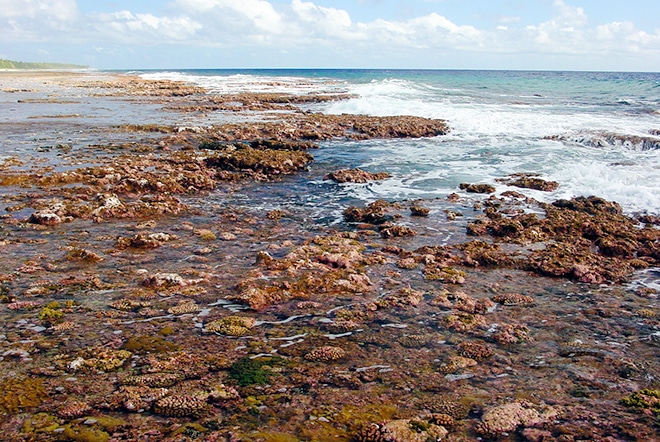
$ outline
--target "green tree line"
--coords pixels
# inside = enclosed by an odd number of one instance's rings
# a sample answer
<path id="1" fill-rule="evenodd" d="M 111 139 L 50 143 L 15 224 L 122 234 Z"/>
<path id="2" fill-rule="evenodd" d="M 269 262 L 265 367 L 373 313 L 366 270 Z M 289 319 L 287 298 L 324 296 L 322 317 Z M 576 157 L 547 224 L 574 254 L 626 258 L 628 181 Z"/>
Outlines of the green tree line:
<path id="1" fill-rule="evenodd" d="M 0 69 L 81 69 L 89 67 L 87 66 L 77 65 L 73 64 L 55 63 L 29 62 L 14 61 L 5 59 L 0 59 Z"/>

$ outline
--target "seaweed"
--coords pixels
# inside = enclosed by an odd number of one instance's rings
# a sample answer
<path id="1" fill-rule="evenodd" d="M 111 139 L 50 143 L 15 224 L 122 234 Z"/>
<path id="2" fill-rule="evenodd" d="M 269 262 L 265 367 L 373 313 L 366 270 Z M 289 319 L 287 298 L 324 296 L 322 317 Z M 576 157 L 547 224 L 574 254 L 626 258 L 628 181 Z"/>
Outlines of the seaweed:
<path id="1" fill-rule="evenodd" d="M 271 373 L 263 367 L 272 363 L 273 362 L 244 357 L 243 358 L 234 363 L 229 369 L 229 376 L 237 382 L 239 386 L 244 387 L 252 385 L 262 385 L 268 383 Z"/>

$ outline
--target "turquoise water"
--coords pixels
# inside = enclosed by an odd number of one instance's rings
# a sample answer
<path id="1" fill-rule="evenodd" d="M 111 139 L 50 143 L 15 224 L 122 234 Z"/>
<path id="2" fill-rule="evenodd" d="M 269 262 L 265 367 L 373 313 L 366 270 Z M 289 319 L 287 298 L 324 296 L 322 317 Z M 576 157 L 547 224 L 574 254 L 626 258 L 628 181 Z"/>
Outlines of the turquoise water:
<path id="1" fill-rule="evenodd" d="M 531 197 L 547 200 L 594 194 L 619 202 L 627 212 L 660 212 L 660 73 L 520 72 L 516 71 L 342 70 L 182 70 L 140 73 L 147 78 L 164 78 L 184 80 L 204 86 L 213 94 L 251 91 L 291 93 L 348 92 L 356 96 L 348 100 L 314 105 L 311 110 L 333 114 L 408 115 L 446 119 L 452 130 L 448 136 L 413 140 L 335 141 L 324 143 L 324 149 L 315 153 L 318 168 L 359 167 L 372 171 L 385 171 L 394 175 L 390 180 L 364 185 L 341 185 L 336 190 L 336 198 L 368 201 L 380 198 L 388 199 L 441 198 L 458 190 L 459 183 L 467 181 L 495 184 L 499 193 L 511 189 L 495 180 L 513 173 L 538 173 L 543 179 L 560 181 L 560 189 L 551 193 L 524 191 Z M 312 172 L 310 190 L 323 185 Z"/>

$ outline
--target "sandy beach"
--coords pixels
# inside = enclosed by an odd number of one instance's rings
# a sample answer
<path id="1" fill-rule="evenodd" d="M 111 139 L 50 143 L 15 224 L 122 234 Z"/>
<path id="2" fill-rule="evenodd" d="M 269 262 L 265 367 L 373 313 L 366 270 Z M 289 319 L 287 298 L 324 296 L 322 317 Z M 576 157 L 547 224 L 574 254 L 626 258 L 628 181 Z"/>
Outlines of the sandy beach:
<path id="1" fill-rule="evenodd" d="M 296 95 L 246 93 L 214 95 L 195 85 L 100 72 L 0 71 L 1 145 L 0 155 L 0 404 L 0 439 L 8 441 L 433 441 L 505 440 L 509 441 L 658 440 L 660 323 L 656 285 L 660 255 L 658 217 L 628 217 L 617 204 L 594 196 L 544 204 L 515 192 L 497 198 L 483 183 L 466 183 L 446 200 L 376 201 L 366 206 L 345 206 L 342 223 L 325 223 L 304 207 L 283 209 L 276 202 L 307 182 L 363 182 L 387 178 L 378 171 L 330 170 L 314 161 L 322 143 L 334 139 L 368 140 L 446 136 L 448 122 L 428 118 L 317 114 L 308 110 L 310 104 L 348 98 L 340 93 Z M 501 178 L 516 186 L 544 191 L 558 184 L 523 174 Z M 318 186 L 317 197 L 336 188 Z"/>

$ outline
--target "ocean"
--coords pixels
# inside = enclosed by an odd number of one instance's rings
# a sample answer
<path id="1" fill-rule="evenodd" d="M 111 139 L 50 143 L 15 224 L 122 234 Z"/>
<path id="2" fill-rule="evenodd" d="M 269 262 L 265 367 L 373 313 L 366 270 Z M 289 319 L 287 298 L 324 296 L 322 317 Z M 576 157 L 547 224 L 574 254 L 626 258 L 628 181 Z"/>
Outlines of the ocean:
<path id="1" fill-rule="evenodd" d="M 369 184 L 345 184 L 338 187 L 330 201 L 324 198 L 325 207 L 339 207 L 349 201 L 398 200 L 443 198 L 456 191 L 461 182 L 494 184 L 499 193 L 512 189 L 495 180 L 516 173 L 536 173 L 543 179 L 558 181 L 561 185 L 555 192 L 522 191 L 528 196 L 544 201 L 581 196 L 596 195 L 618 202 L 627 213 L 660 213 L 660 73 L 640 73 L 415 70 L 281 69 L 275 70 L 184 70 L 138 72 L 143 78 L 181 80 L 204 86 L 211 94 L 239 92 L 310 93 L 348 92 L 354 98 L 310 106 L 309 110 L 331 114 L 406 115 L 445 119 L 451 128 L 449 135 L 426 139 L 351 141 L 329 141 L 321 143 L 323 149 L 314 153 L 317 170 L 358 167 L 373 172 L 389 172 L 393 178 Z M 296 182 L 299 200 L 314 204 L 314 187 L 323 185 L 322 180 L 306 177 L 305 187 Z M 312 195 L 299 195 L 308 186 Z"/>

